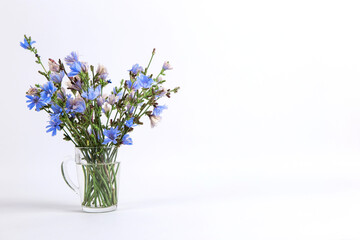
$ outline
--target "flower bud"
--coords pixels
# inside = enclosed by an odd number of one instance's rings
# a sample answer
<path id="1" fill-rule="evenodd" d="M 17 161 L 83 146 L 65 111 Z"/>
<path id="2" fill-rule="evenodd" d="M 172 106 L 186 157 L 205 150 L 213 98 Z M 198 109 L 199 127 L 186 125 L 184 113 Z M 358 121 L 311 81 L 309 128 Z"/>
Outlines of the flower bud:
<path id="1" fill-rule="evenodd" d="M 151 122 L 151 127 L 153 128 L 160 122 L 161 118 L 160 116 L 150 115 L 149 114 L 150 124 Z"/>
<path id="2" fill-rule="evenodd" d="M 103 106 L 103 112 L 105 113 L 109 113 L 110 112 L 112 108 L 111 105 L 105 102 Z"/>
<path id="3" fill-rule="evenodd" d="M 81 68 L 82 72 L 87 73 L 89 68 L 88 63 L 86 62 L 81 62 Z"/>
<path id="4" fill-rule="evenodd" d="M 99 65 L 97 69 L 96 74 L 97 74 L 99 78 L 105 80 L 107 78 L 108 74 L 107 70 L 103 65 Z"/>
<path id="5" fill-rule="evenodd" d="M 104 93 L 103 95 L 97 98 L 97 104 L 98 106 L 102 106 L 105 102 L 106 96 Z"/>
<path id="6" fill-rule="evenodd" d="M 60 65 L 55 62 L 54 60 L 49 58 L 48 65 L 49 63 L 49 70 L 53 72 L 60 72 Z"/>
<path id="7" fill-rule="evenodd" d="M 28 91 L 25 93 L 28 95 L 34 95 L 38 93 L 38 89 L 33 87 L 30 87 Z"/>
<path id="8" fill-rule="evenodd" d="M 173 69 L 169 62 L 170 61 L 165 61 L 162 68 L 164 69 L 162 70 L 172 70 Z"/>
<path id="9" fill-rule="evenodd" d="M 107 102 L 111 105 L 115 104 L 119 99 L 119 97 L 113 94 L 109 95 L 107 98 Z"/>

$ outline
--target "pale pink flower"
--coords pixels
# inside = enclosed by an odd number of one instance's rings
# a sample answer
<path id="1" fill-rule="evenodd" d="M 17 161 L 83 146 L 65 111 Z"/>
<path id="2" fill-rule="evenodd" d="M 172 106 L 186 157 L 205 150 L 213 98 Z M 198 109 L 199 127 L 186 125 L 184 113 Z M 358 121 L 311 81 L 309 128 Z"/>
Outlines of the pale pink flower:
<path id="1" fill-rule="evenodd" d="M 53 72 L 58 72 L 60 71 L 60 67 L 59 64 L 56 63 L 53 59 L 49 59 L 48 63 L 49 65 L 49 70 Z"/>
<path id="2" fill-rule="evenodd" d="M 96 73 L 100 79 L 106 80 L 106 79 L 108 75 L 107 69 L 102 65 L 99 65 L 97 69 Z"/>
<path id="3" fill-rule="evenodd" d="M 105 103 L 107 96 L 108 95 L 104 94 L 103 95 L 98 97 L 97 100 L 97 105 L 100 106 L 101 106 Z"/>
<path id="4" fill-rule="evenodd" d="M 111 105 L 106 102 L 105 102 L 102 109 L 104 113 L 109 113 L 111 111 L 112 107 Z"/>
<path id="5" fill-rule="evenodd" d="M 173 69 L 171 65 L 170 66 L 169 61 L 165 61 L 162 68 L 165 70 L 172 70 Z"/>
<path id="6" fill-rule="evenodd" d="M 119 99 L 119 97 L 113 94 L 109 95 L 107 98 L 107 102 L 111 105 L 115 104 Z"/>

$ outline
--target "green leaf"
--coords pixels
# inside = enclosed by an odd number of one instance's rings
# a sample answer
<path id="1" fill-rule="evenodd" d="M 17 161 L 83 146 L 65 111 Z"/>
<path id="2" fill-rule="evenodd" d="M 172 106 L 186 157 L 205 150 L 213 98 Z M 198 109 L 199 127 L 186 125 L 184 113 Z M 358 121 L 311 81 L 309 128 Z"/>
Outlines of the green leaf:
<path id="1" fill-rule="evenodd" d="M 70 141 L 71 139 L 69 136 L 64 134 L 64 138 L 62 138 L 66 141 Z"/>

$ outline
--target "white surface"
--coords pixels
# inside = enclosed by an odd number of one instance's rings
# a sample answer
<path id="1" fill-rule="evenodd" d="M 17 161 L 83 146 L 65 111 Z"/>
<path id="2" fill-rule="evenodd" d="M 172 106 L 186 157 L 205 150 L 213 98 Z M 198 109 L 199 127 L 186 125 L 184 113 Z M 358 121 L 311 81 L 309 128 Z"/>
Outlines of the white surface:
<path id="1" fill-rule="evenodd" d="M 43 180 L 33 176 L 21 177 L 23 182 L 15 185 L 1 180 L 3 186 L 17 186 L 11 192 L 12 196 L 2 196 L 0 201 L 1 225 L 0 239 L 98 239 L 102 238 L 133 239 L 305 239 L 358 239 L 360 232 L 358 227 L 360 212 L 360 178 L 358 173 L 360 165 L 357 159 L 347 164 L 335 165 L 328 157 L 329 164 L 324 168 L 308 162 L 301 165 L 293 165 L 290 159 L 283 159 L 277 173 L 274 167 L 269 171 L 263 167 L 259 167 L 259 175 L 253 175 L 255 166 L 245 166 L 240 170 L 229 169 L 231 166 L 212 164 L 206 168 L 192 164 L 188 161 L 178 165 L 168 162 L 149 163 L 142 167 L 132 161 L 122 165 L 122 172 L 119 208 L 116 212 L 97 214 L 81 213 L 78 199 L 62 181 L 56 163 L 47 164 L 48 172 Z M 349 166 L 357 166 L 354 170 L 348 171 Z M 283 174 L 284 170 L 288 170 L 288 174 Z M 161 168 L 168 169 L 165 173 Z M 39 187 L 46 186 L 45 190 Z M 199 174 L 200 169 L 205 170 Z"/>
<path id="2" fill-rule="evenodd" d="M 16 0 L 0 2 L 0 13 L 2 55 L 0 59 L 2 85 L 0 97 L 1 118 L 0 217 L 0 239 L 99 239 L 103 238 L 130 239 L 325 239 L 360 239 L 360 107 L 360 58 L 359 1 L 193 1 L 34 1 Z M 133 132 L 134 147 L 122 147 L 119 159 L 122 163 L 119 211 L 106 214 L 86 214 L 80 212 L 79 201 L 62 181 L 59 166 L 64 156 L 73 154 L 73 146 L 45 133 L 46 114 L 26 110 L 24 93 L 31 84 L 43 82 L 32 55 L 19 47 L 23 33 L 33 36 L 43 60 L 50 58 L 63 58 L 73 50 L 77 50 L 83 59 L 92 64 L 105 64 L 115 85 L 134 63 L 146 64 L 154 46 L 158 49 L 151 71 L 156 72 L 165 60 L 169 60 L 175 68 L 167 75 L 169 87 L 181 86 L 181 92 L 166 103 L 169 107 L 160 126 L 154 129 L 144 126 Z"/>

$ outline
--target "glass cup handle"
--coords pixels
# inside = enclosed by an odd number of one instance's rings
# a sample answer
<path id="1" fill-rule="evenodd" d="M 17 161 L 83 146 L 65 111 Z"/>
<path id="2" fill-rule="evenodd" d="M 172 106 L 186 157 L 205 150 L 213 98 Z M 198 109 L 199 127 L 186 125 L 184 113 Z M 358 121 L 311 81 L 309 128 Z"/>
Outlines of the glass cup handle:
<path id="1" fill-rule="evenodd" d="M 64 180 L 69 187 L 77 194 L 79 194 L 79 187 L 74 184 L 70 178 L 68 173 L 67 170 L 67 166 L 69 162 L 73 162 L 74 160 L 69 156 L 62 162 L 61 167 L 61 172 Z"/>

